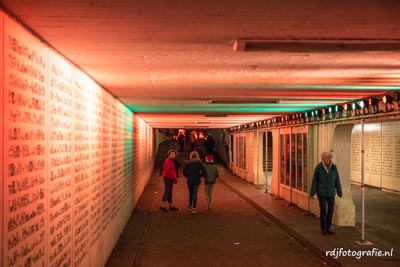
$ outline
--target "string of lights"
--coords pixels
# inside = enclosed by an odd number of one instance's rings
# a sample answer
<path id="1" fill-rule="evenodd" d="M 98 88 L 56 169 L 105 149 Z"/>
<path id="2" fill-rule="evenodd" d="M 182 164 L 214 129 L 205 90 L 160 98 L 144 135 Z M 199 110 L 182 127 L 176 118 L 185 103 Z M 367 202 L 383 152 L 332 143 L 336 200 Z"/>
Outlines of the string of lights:
<path id="1" fill-rule="evenodd" d="M 246 131 L 255 129 L 270 128 L 283 127 L 320 122 L 318 123 L 324 123 L 341 120 L 362 118 L 366 116 L 370 117 L 377 116 L 382 116 L 382 114 L 391 113 L 396 113 L 400 112 L 400 92 L 394 92 L 393 94 L 389 94 L 378 97 L 372 97 L 365 99 L 361 99 L 350 102 L 334 105 L 323 108 L 305 111 L 300 113 L 290 114 L 265 120 L 250 123 L 233 127 L 229 129 L 229 132 L 235 132 Z"/>

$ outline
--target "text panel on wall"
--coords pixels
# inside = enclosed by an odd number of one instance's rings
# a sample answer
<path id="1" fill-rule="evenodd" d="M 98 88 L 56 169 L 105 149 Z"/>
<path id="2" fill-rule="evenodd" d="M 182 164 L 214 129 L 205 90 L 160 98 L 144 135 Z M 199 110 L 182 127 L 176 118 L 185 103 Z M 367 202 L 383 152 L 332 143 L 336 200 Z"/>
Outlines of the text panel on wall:
<path id="1" fill-rule="evenodd" d="M 3 190 L 5 187 L 4 178 L 5 176 L 3 172 L 3 157 L 4 149 L 0 154 L 0 193 L 0 234 L 3 238 L 5 233 L 3 230 L 3 219 L 4 214 L 3 207 Z M 4 108 L 4 79 L 3 75 L 4 65 L 0 63 L 0 102 Z M 0 51 L 3 51 L 3 38 L 4 34 L 3 30 L 4 16 L 0 11 Z M 4 116 L 4 110 L 3 107 L 0 111 L 0 125 L 1 129 L 4 129 L 4 124 L 3 120 Z M 4 263 L 3 262 L 3 241 L 0 242 L 0 264 Z M 4 134 L 4 130 L 0 132 L 0 143 L 2 148 L 4 148 Z M 0 62 L 5 62 L 3 57 L 4 53 L 0 53 Z"/>
<path id="2" fill-rule="evenodd" d="M 400 191 L 400 173 L 397 171 L 400 166 L 400 158 L 397 156 L 400 152 L 400 121 L 386 121 L 388 122 L 372 123 L 366 123 L 364 126 L 364 130 L 363 134 L 364 138 L 364 184 L 395 191 Z M 361 183 L 361 125 L 356 125 L 353 129 L 351 139 L 351 180 L 355 182 Z"/>
<path id="3" fill-rule="evenodd" d="M 132 158 L 133 146 L 132 133 L 133 129 L 132 112 L 124 106 L 87 76 L 55 52 L 49 49 L 13 20 L 7 17 L 4 24 L 4 48 L 4 60 L 1 65 L 4 81 L 1 85 L 1 100 L 4 105 L 4 111 L 0 121 L 4 127 L 1 140 L 3 149 L 1 156 L 2 183 L 1 200 L 2 218 L 0 226 L 2 231 L 1 256 L 2 266 L 100 266 L 104 265 L 131 214 L 133 207 L 133 180 Z"/>
<path id="4" fill-rule="evenodd" d="M 4 266 L 34 265 L 41 266 L 45 264 L 46 254 L 46 215 L 48 211 L 47 194 L 46 152 L 47 148 L 46 111 L 47 55 L 48 49 L 8 17 L 5 17 L 4 24 L 4 58 L 4 129 L 5 137 L 3 150 L 4 156 L 3 166 L 4 170 L 4 202 L 3 245 L 4 249 L 3 262 Z"/>
<path id="5" fill-rule="evenodd" d="M 76 122 L 74 136 L 76 145 L 80 152 L 75 160 L 75 182 L 82 194 L 76 200 L 78 203 L 84 200 L 80 209 L 82 216 L 75 218 L 77 222 L 81 222 L 82 226 L 77 235 L 77 242 L 82 242 L 80 246 L 76 247 L 76 252 L 78 256 L 75 261 L 83 266 L 101 266 L 101 260 L 97 253 L 101 250 L 100 236 L 101 234 L 101 198 L 102 182 L 101 184 L 102 152 L 101 148 L 102 140 L 101 110 L 102 90 L 89 77 L 80 71 L 76 71 L 75 76 L 75 104 L 76 114 L 75 118 Z M 81 246 L 83 248 L 81 252 L 78 251 Z"/>
<path id="6" fill-rule="evenodd" d="M 69 265 L 74 261 L 73 256 L 73 246 L 74 242 L 73 225 L 76 227 L 74 220 L 75 215 L 77 216 L 75 209 L 79 204 L 74 201 L 75 196 L 74 167 L 75 154 L 74 139 L 74 92 L 73 88 L 74 84 L 74 71 L 71 65 L 62 58 L 53 52 L 49 50 L 49 66 L 48 75 L 49 79 L 48 90 L 49 97 L 47 102 L 49 110 L 48 114 L 49 124 L 49 148 L 48 185 L 49 191 L 48 195 L 49 201 L 49 231 L 48 236 L 49 266 L 56 266 Z"/>

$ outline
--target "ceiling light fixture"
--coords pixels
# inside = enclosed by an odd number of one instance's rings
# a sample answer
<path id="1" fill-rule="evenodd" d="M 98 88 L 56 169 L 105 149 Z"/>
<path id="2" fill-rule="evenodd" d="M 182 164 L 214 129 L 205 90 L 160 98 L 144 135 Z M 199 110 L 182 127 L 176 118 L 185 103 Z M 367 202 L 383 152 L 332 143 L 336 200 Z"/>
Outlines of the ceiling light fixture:
<path id="1" fill-rule="evenodd" d="M 227 117 L 227 114 L 205 114 L 204 117 Z"/>
<path id="2" fill-rule="evenodd" d="M 240 38 L 234 41 L 233 50 L 234 52 L 243 51 L 266 52 L 270 51 L 300 53 L 325 52 L 383 52 L 400 51 L 400 39 L 341 39 L 329 38 L 319 39 L 315 38 L 303 39 L 264 39 Z"/>
<path id="3" fill-rule="evenodd" d="M 210 104 L 277 104 L 278 102 L 277 100 L 265 99 L 218 99 L 214 100 L 212 100 L 211 99 Z"/>

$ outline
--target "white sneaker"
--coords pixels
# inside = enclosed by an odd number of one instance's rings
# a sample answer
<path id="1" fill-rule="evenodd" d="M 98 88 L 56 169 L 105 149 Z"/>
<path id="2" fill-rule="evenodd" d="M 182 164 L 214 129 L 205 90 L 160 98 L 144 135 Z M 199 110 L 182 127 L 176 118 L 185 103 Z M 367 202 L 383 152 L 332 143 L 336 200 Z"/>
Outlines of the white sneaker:
<path id="1" fill-rule="evenodd" d="M 186 210 L 191 211 L 193 210 L 192 206 L 188 206 L 188 209 Z"/>
<path id="2" fill-rule="evenodd" d="M 195 208 L 193 208 L 191 212 L 193 213 L 197 213 L 197 209 Z"/>

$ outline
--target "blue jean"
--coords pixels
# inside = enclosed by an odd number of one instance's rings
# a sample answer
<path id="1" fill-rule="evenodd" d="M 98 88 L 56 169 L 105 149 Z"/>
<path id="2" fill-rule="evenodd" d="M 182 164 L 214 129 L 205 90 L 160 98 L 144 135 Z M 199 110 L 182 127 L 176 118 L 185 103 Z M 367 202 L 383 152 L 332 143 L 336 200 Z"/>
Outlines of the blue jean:
<path id="1" fill-rule="evenodd" d="M 321 230 L 322 232 L 326 232 L 330 229 L 334 210 L 335 196 L 329 197 L 318 195 L 319 204 L 320 208 L 320 220 Z"/>
<path id="2" fill-rule="evenodd" d="M 199 186 L 198 184 L 188 184 L 189 194 L 189 206 L 196 208 L 197 202 L 197 197 Z"/>

